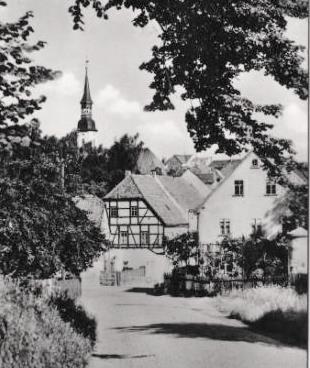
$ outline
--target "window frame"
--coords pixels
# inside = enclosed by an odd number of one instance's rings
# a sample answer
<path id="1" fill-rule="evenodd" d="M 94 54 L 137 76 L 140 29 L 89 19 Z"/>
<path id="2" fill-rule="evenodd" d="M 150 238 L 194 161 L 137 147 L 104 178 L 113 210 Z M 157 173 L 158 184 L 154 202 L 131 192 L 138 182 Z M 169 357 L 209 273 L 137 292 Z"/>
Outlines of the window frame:
<path id="1" fill-rule="evenodd" d="M 266 190 L 265 195 L 268 196 L 276 196 L 277 194 L 277 185 L 276 181 L 268 180 L 266 183 Z"/>
<path id="2" fill-rule="evenodd" d="M 244 180 L 239 179 L 234 181 L 234 196 L 240 197 L 244 196 Z"/>
<path id="3" fill-rule="evenodd" d="M 139 217 L 139 209 L 137 205 L 131 205 L 130 208 L 130 217 Z M 133 213 L 134 212 L 136 213 Z"/>
<path id="4" fill-rule="evenodd" d="M 119 216 L 118 206 L 110 206 L 110 218 L 118 218 Z"/>
<path id="5" fill-rule="evenodd" d="M 258 167 L 259 169 L 259 164 L 258 159 L 253 159 L 251 163 L 251 168 L 257 169 Z M 255 161 L 255 165 L 254 163 Z"/>
<path id="6" fill-rule="evenodd" d="M 140 235 L 141 246 L 142 245 L 150 245 L 150 232 L 147 230 L 141 230 Z M 146 241 L 143 241 L 143 236 L 146 236 Z"/>
<path id="7" fill-rule="evenodd" d="M 128 243 L 129 233 L 128 235 L 128 230 L 120 230 L 120 244 L 123 245 L 127 245 Z M 126 234 L 126 239 L 124 239 L 124 234 Z M 123 241 L 126 240 L 125 242 Z"/>
<path id="8" fill-rule="evenodd" d="M 220 226 L 220 236 L 227 236 L 231 235 L 231 223 L 230 219 L 224 218 L 222 220 L 221 218 L 219 222 Z"/>

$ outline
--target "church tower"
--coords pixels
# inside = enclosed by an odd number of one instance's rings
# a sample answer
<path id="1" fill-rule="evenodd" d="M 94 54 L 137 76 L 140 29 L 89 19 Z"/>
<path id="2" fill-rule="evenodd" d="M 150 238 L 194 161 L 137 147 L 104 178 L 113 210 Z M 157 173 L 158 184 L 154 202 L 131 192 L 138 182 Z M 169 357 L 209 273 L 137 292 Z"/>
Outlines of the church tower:
<path id="1" fill-rule="evenodd" d="M 77 132 L 77 144 L 79 148 L 85 145 L 90 143 L 92 146 L 96 146 L 96 139 L 97 131 L 95 123 L 92 117 L 92 107 L 93 103 L 91 98 L 88 77 L 88 72 L 87 63 L 86 61 L 85 74 L 85 79 L 83 96 L 80 102 L 81 106 L 81 117 L 78 123 Z"/>

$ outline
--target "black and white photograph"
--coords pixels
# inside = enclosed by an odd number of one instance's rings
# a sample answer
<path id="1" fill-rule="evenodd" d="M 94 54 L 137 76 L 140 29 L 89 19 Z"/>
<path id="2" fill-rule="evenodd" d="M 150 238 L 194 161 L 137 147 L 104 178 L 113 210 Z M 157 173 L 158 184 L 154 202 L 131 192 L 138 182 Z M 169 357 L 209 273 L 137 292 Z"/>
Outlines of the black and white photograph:
<path id="1" fill-rule="evenodd" d="M 309 0 L 0 0 L 0 368 L 307 368 L 309 363 L 308 285 L 309 171 L 309 106 L 308 102 Z"/>

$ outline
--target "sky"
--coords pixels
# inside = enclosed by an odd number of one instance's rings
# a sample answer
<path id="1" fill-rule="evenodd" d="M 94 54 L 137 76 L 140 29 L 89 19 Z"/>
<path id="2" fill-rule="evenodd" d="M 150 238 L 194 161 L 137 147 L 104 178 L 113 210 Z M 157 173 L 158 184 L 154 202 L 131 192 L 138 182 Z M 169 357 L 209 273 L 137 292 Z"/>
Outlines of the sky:
<path id="1" fill-rule="evenodd" d="M 8 6 L 4 8 L 0 7 L 0 20 L 14 21 L 28 10 L 34 11 L 33 26 L 35 32 L 31 40 L 47 40 L 47 46 L 38 53 L 32 55 L 35 61 L 40 64 L 62 72 L 62 76 L 57 80 L 40 85 L 36 92 L 47 96 L 47 101 L 36 115 L 40 120 L 43 133 L 60 137 L 75 129 L 80 116 L 80 100 L 82 96 L 85 68 L 85 59 L 89 60 L 89 77 L 92 98 L 94 102 L 93 115 L 98 131 L 97 141 L 107 148 L 118 138 L 126 133 L 131 134 L 139 133 L 141 140 L 160 158 L 167 158 L 174 154 L 189 154 L 195 151 L 187 130 L 184 116 L 187 106 L 177 96 L 173 98 L 176 110 L 164 112 L 144 112 L 143 107 L 151 101 L 152 91 L 149 87 L 153 75 L 138 69 L 141 63 L 150 59 L 152 46 L 158 42 L 157 36 L 158 32 L 156 24 L 152 24 L 142 30 L 131 25 L 132 15 L 131 11 L 112 12 L 109 20 L 98 19 L 90 8 L 85 13 L 85 32 L 73 31 L 71 17 L 67 10 L 71 0 L 8 0 Z M 272 121 L 275 125 L 272 135 L 292 139 L 299 160 L 307 160 L 308 123 L 307 118 L 307 102 L 300 100 L 295 94 L 258 72 L 251 72 L 241 76 L 235 83 L 241 88 L 242 94 L 257 103 L 281 103 L 284 108 L 283 115 L 278 119 Z M 300 44 L 308 46 L 308 29 L 307 20 L 289 19 L 288 36 Z"/>

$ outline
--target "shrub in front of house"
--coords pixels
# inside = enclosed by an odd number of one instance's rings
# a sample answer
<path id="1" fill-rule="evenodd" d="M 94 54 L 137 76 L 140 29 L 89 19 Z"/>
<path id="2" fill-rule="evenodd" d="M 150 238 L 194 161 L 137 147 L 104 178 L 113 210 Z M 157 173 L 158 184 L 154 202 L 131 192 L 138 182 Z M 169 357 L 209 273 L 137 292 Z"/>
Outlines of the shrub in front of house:
<path id="1" fill-rule="evenodd" d="M 75 331 L 70 324 L 63 321 L 55 307 L 48 303 L 46 299 L 41 296 L 37 296 L 18 287 L 10 286 L 0 294 L 0 366 L 3 368 L 34 368 L 44 368 L 48 367 L 59 368 L 79 368 L 86 367 L 92 348 L 91 341 Z"/>

